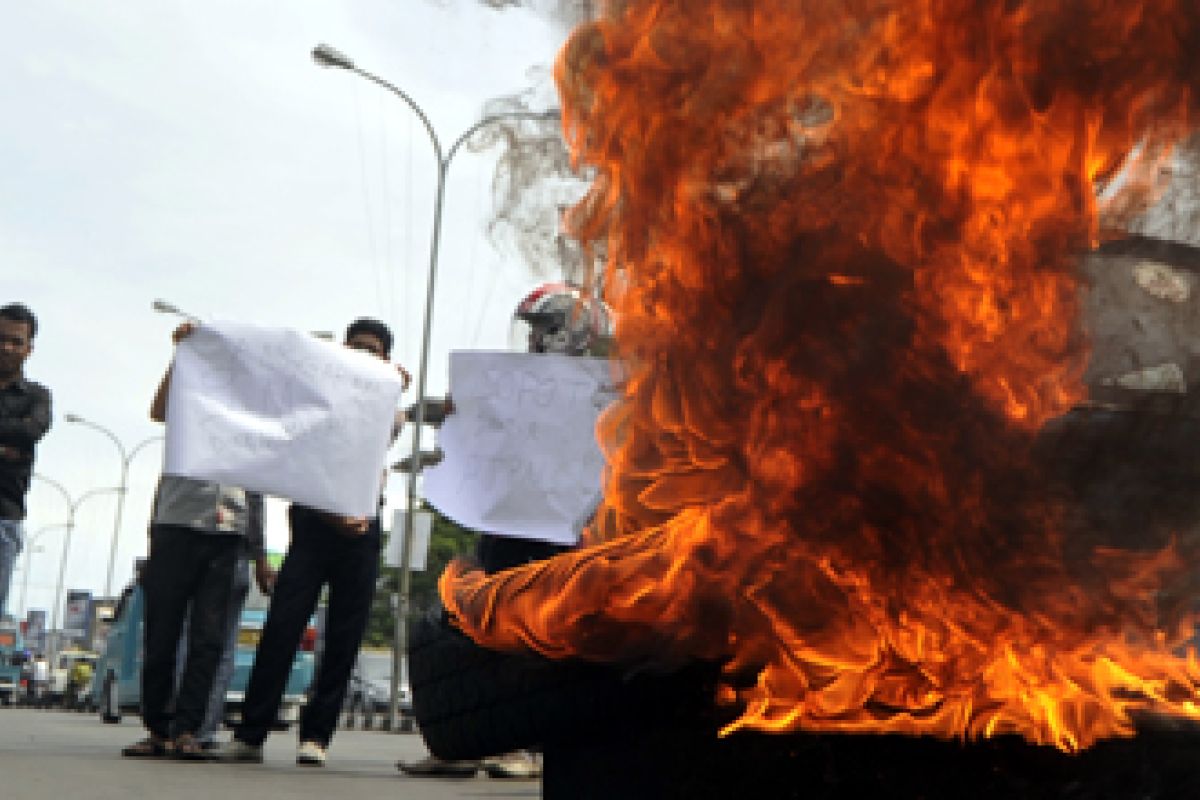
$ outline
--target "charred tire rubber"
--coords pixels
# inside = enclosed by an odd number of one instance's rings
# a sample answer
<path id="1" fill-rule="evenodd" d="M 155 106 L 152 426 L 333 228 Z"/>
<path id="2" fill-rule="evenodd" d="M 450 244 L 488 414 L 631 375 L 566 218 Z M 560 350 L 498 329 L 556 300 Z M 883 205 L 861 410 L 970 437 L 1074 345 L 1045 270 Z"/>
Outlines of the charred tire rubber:
<path id="1" fill-rule="evenodd" d="M 643 719 L 712 704 L 712 688 L 707 666 L 702 680 L 692 675 L 623 677 L 615 667 L 572 661 L 553 661 L 530 654 L 506 654 L 481 647 L 440 618 L 426 618 L 416 623 L 409 643 L 414 716 L 427 746 L 434 755 L 447 760 L 475 759 L 591 734 L 604 726 L 623 727 Z"/>

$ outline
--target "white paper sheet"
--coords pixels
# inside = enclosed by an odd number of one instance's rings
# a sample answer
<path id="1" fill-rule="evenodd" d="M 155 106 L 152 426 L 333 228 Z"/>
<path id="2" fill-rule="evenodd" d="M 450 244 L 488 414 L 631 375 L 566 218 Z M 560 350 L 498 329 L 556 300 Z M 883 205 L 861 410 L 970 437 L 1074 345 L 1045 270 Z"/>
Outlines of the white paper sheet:
<path id="1" fill-rule="evenodd" d="M 168 400 L 165 463 L 165 473 L 215 481 L 285 498 L 319 509 L 343 515 L 374 516 L 377 511 L 382 476 L 402 385 L 394 367 L 374 357 L 297 331 L 224 321 L 201 326 L 177 346 Z"/>
<path id="2" fill-rule="evenodd" d="M 409 570 L 416 572 L 425 571 L 431 536 L 433 516 L 429 511 L 419 510 L 415 512 L 414 537 L 411 545 Z M 398 567 L 402 565 L 404 537 L 407 520 L 407 509 L 396 509 L 393 513 L 392 529 L 384 549 L 384 564 L 389 567 Z"/>
<path id="3" fill-rule="evenodd" d="M 589 514 L 600 488 L 603 458 L 593 433 L 598 415 L 614 398 L 610 362 L 600 359 L 552 355 L 486 352 L 454 352 L 450 358 L 450 382 L 455 411 L 444 423 L 437 440 L 446 458 L 427 472 L 423 489 L 426 499 L 449 517 L 467 527 L 496 534 L 572 545 L 578 541 L 580 519 Z"/>

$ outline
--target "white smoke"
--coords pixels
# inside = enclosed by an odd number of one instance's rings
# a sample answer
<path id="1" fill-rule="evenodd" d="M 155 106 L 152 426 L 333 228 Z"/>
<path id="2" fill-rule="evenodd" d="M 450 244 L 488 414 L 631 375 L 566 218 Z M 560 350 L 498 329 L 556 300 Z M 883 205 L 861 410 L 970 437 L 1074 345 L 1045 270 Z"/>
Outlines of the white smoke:
<path id="1" fill-rule="evenodd" d="M 483 5 L 495 9 L 502 9 L 510 7 L 525 7 L 550 20 L 569 28 L 594 17 L 597 9 L 595 0 L 479 0 Z"/>
<path id="2" fill-rule="evenodd" d="M 517 118 L 521 115 L 536 116 L 559 107 L 550 63 L 530 69 L 526 88 L 485 102 L 480 118 L 509 116 L 511 121 L 485 126 L 466 145 L 474 151 L 490 150 L 499 144 L 501 153 L 492 180 L 492 214 L 488 232 L 496 248 L 518 253 L 534 277 L 583 285 L 593 273 L 578 243 L 563 234 L 561 219 L 563 210 L 575 204 L 585 192 L 590 178 L 573 170 L 557 116 L 539 119 Z M 598 9 L 596 0 L 478 0 L 482 6 L 501 12 L 506 9 L 521 7 L 545 19 L 562 32 L 563 40 L 575 26 L 594 17 Z"/>

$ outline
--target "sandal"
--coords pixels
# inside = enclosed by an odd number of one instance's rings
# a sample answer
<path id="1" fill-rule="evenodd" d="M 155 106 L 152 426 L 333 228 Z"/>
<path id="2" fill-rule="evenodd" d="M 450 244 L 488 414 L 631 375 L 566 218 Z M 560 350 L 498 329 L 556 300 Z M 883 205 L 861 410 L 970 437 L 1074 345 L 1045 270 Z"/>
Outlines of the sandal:
<path id="1" fill-rule="evenodd" d="M 144 739 L 122 749 L 121 755 L 125 757 L 140 758 L 156 758 L 165 757 L 172 754 L 172 745 L 169 741 L 154 735 L 150 735 Z"/>
<path id="2" fill-rule="evenodd" d="M 176 737 L 173 744 L 173 754 L 176 759 L 198 761 L 209 760 L 213 759 L 213 752 L 191 734 L 185 733 Z"/>

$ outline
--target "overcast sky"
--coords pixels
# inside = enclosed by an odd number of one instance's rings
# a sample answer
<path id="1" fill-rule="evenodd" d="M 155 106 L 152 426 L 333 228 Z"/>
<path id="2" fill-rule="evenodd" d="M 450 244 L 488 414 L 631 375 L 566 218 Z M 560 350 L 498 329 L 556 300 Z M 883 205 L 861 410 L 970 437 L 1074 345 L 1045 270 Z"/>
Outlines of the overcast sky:
<path id="1" fill-rule="evenodd" d="M 150 310 L 159 297 L 201 316 L 338 332 L 356 315 L 381 315 L 397 333 L 396 358 L 416 372 L 433 197 L 434 163 L 425 133 L 401 102 L 349 72 L 318 68 L 308 55 L 315 44 L 326 41 L 409 92 L 426 110 L 446 144 L 476 120 L 487 99 L 525 88 L 531 65 L 550 63 L 566 32 L 530 10 L 489 10 L 467 0 L 359 0 L 355 2 L 126 0 L 121 3 L 0 0 L 7 37 L 0 55 L 0 95 L 5 121 L 0 138 L 0 302 L 23 301 L 37 313 L 41 326 L 26 374 L 53 390 L 55 424 L 39 449 L 35 470 L 62 483 L 73 497 L 119 482 L 118 450 L 103 434 L 63 419 L 70 412 L 110 428 L 128 448 L 162 432 L 147 416 L 148 404 L 171 353 L 169 335 L 177 320 Z M 464 151 L 455 160 L 447 196 L 430 384 L 434 392 L 444 391 L 449 349 L 505 347 L 510 308 L 536 279 L 515 255 L 498 251 L 486 236 L 493 157 Z M 44 529 L 67 518 L 65 502 L 48 484 L 35 480 L 26 527 L 33 547 L 27 606 L 49 609 L 62 549 L 62 531 Z M 80 504 L 67 565 L 66 587 L 102 592 L 114 522 L 115 495 L 101 495 Z M 116 588 L 128 582 L 134 558 L 144 554 L 149 506 L 162 452 L 153 442 L 133 460 L 116 565 Z M 9 608 L 21 614 L 25 556 L 14 579 Z M 268 536 L 275 550 L 287 543 L 278 513 L 273 513 Z M 394 478 L 388 491 L 393 502 L 403 498 L 403 482 Z"/>

